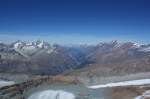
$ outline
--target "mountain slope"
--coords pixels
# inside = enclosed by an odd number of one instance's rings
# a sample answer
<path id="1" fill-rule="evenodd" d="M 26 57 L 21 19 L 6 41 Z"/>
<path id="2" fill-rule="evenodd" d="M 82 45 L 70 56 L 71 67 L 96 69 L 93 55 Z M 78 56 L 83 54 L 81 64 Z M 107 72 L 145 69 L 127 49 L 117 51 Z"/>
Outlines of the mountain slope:
<path id="1" fill-rule="evenodd" d="M 70 46 L 52 45 L 46 42 L 40 40 L 33 42 L 29 42 L 17 41 L 8 45 L 9 44 L 0 43 L 0 71 L 3 72 L 24 73 L 36 74 L 40 74 L 45 75 L 45 74 L 54 75 L 65 73 L 67 72 L 67 74 L 72 75 L 93 75 L 102 76 L 117 75 L 121 75 L 130 73 L 145 72 L 150 71 L 150 50 L 149 52 L 150 45 L 138 45 L 134 43 L 130 42 L 122 43 L 115 41 L 104 43 L 100 43 L 96 45 L 90 45 Z"/>

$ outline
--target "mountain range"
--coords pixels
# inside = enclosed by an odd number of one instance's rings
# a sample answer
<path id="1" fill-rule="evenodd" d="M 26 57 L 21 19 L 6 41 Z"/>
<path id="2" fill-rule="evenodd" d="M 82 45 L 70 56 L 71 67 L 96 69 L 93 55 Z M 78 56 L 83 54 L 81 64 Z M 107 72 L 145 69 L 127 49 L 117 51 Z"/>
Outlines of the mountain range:
<path id="1" fill-rule="evenodd" d="M 30 74 L 51 75 L 56 75 L 60 74 L 69 75 L 95 75 L 99 76 L 120 75 L 134 73 L 145 72 L 149 72 L 150 70 L 150 44 L 142 45 L 137 44 L 132 42 L 129 42 L 121 43 L 117 41 L 105 42 L 100 43 L 96 45 L 81 45 L 67 46 L 56 44 L 51 44 L 47 42 L 41 41 L 43 40 L 38 40 L 34 42 L 28 42 L 17 40 L 19 41 L 14 42 L 10 44 L 6 44 L 2 42 L 0 44 L 0 72 L 7 73 L 21 73 Z"/>

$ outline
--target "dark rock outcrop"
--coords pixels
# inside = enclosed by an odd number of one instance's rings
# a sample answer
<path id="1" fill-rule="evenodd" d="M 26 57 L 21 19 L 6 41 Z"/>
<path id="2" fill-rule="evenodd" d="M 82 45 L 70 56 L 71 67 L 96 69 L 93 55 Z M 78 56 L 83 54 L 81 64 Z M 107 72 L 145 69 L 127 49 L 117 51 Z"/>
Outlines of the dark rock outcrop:
<path id="1" fill-rule="evenodd" d="M 31 88 L 35 88 L 42 85 L 43 84 L 49 84 L 47 85 L 56 84 L 64 84 L 62 85 L 69 84 L 81 84 L 81 82 L 77 79 L 73 77 L 65 76 L 67 77 L 61 76 L 57 76 L 53 77 L 49 76 L 38 76 L 34 78 L 35 79 L 29 80 L 27 81 L 19 84 L 15 84 L 10 86 L 7 86 L 0 88 L 0 99 L 25 99 L 24 93 L 31 89 Z"/>

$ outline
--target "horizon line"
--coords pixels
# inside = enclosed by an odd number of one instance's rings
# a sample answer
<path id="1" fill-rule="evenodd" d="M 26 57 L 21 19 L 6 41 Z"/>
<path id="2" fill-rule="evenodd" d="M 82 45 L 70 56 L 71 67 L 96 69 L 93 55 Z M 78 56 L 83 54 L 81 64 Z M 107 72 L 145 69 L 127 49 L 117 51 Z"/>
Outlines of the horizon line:
<path id="1" fill-rule="evenodd" d="M 132 42 L 140 44 L 147 44 L 150 42 L 146 42 L 141 39 L 142 40 L 131 39 L 133 38 L 121 37 L 122 36 L 118 37 L 114 36 L 115 37 L 110 36 L 106 37 L 107 36 L 102 37 L 104 36 L 89 35 L 77 34 L 52 34 L 45 36 L 47 35 L 25 35 L 27 34 L 22 35 L 18 34 L 20 35 L 14 34 L 0 34 L 1 39 L 0 40 L 0 41 L 4 42 L 8 42 L 9 43 L 14 42 L 18 40 L 25 41 L 29 41 L 27 42 L 32 41 L 42 40 L 44 41 L 53 43 L 58 44 L 85 44 L 89 45 L 94 44 L 99 44 L 101 42 L 109 42 L 117 40 L 117 41 L 122 42 Z"/>

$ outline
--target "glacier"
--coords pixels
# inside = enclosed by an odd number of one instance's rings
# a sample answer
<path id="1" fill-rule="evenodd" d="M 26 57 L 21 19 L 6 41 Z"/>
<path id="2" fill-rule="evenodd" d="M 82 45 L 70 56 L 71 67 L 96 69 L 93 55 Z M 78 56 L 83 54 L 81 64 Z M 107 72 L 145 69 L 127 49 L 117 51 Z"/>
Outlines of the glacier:
<path id="1" fill-rule="evenodd" d="M 8 81 L 0 80 L 0 87 L 7 86 L 15 84 L 15 82 L 13 81 Z"/>
<path id="2" fill-rule="evenodd" d="M 130 86 L 143 85 L 150 84 L 150 79 L 141 79 L 139 80 L 134 80 L 119 82 L 113 83 L 109 83 L 101 85 L 99 85 L 88 86 L 86 87 L 94 89 L 101 88 L 112 87 L 125 86 Z"/>
<path id="3" fill-rule="evenodd" d="M 68 99 L 75 99 L 75 95 L 71 93 L 60 90 L 44 90 L 46 91 L 37 92 L 31 95 L 31 97 L 30 95 L 28 99 L 65 99 L 63 98 Z"/>

